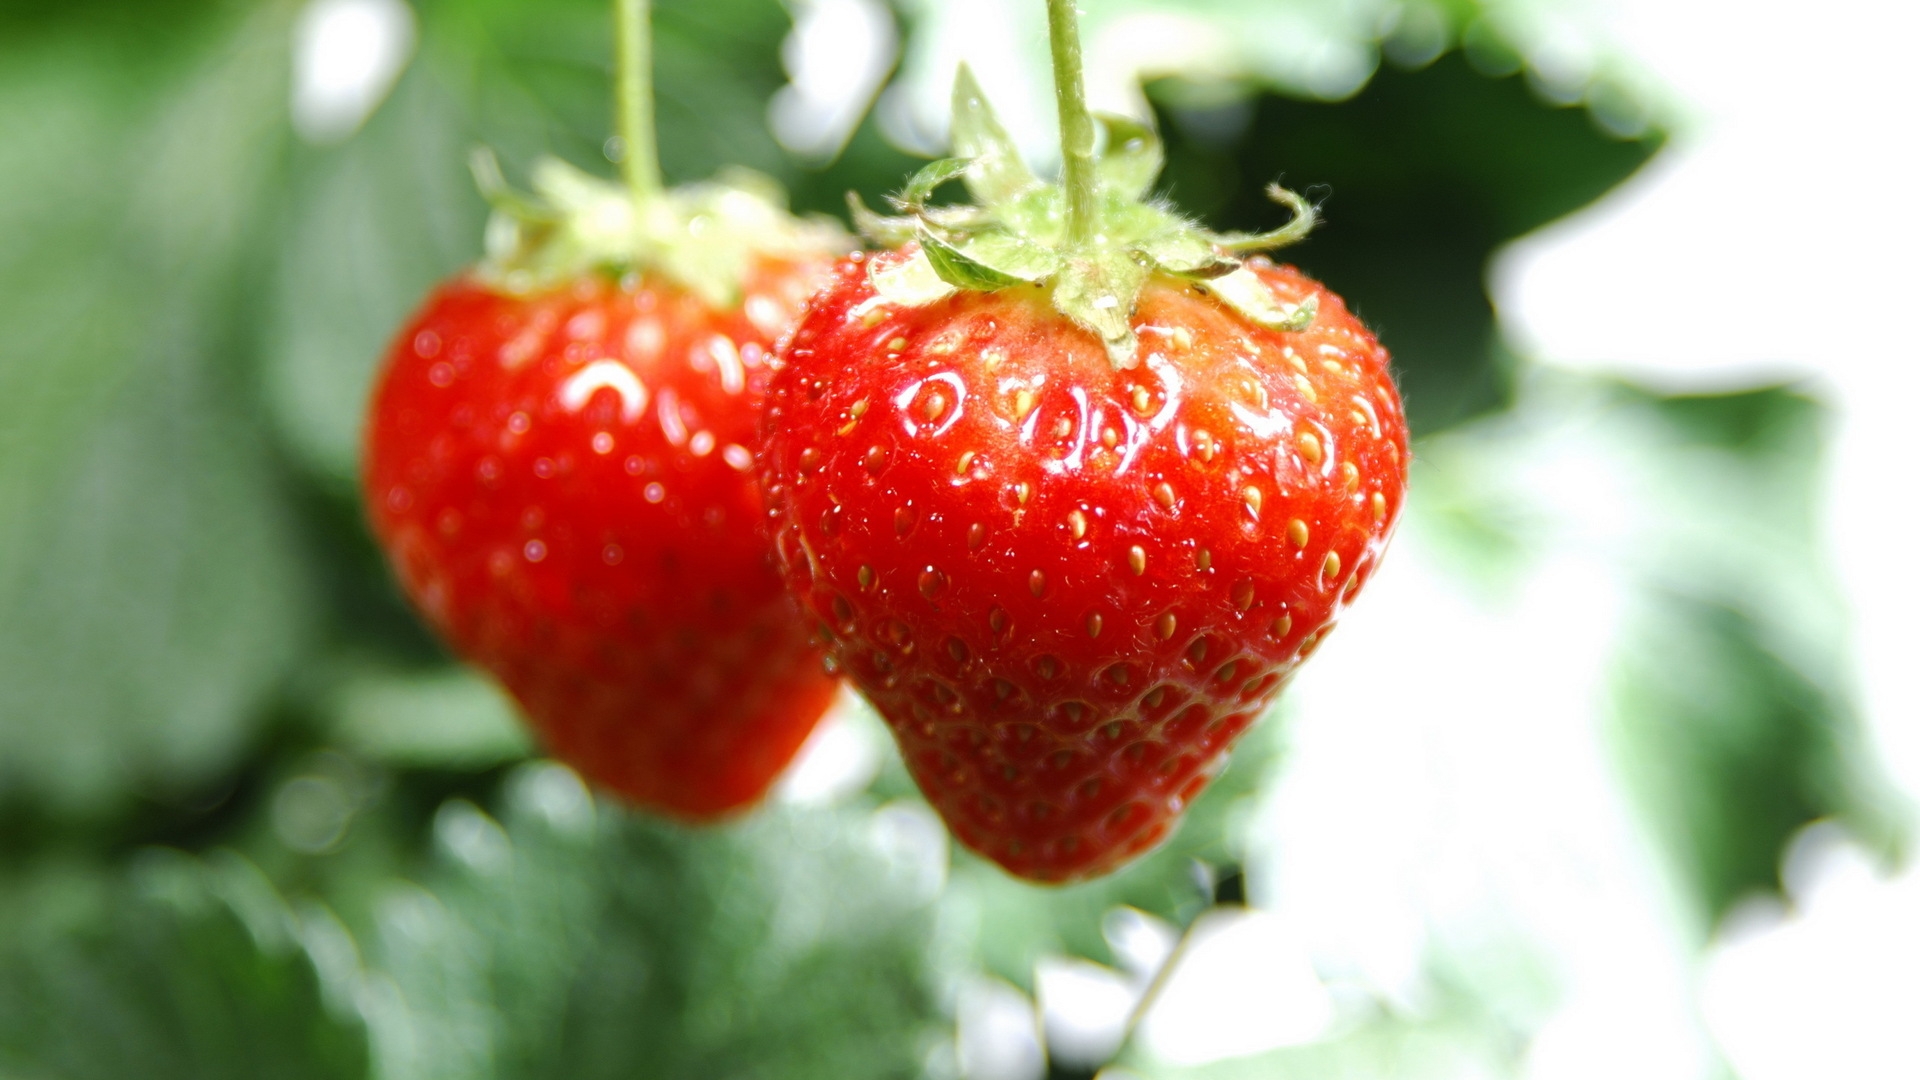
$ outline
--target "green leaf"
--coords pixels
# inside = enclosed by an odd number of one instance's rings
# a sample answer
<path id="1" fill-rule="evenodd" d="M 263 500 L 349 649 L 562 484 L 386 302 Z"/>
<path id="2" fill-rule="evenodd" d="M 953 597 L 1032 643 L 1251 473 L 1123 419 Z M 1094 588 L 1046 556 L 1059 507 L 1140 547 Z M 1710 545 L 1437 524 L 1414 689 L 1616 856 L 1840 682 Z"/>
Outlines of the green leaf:
<path id="1" fill-rule="evenodd" d="M 917 171 L 911 178 L 895 202 L 898 209 L 907 214 L 917 214 L 924 208 L 935 190 L 946 183 L 964 176 L 972 165 L 967 159 L 955 157 L 936 160 Z"/>
<path id="2" fill-rule="evenodd" d="M 332 148 L 299 151 L 275 242 L 270 284 L 260 302 L 265 329 L 262 360 L 265 397 L 277 429 L 297 462 L 342 500 L 357 499 L 361 428 L 376 369 L 395 333 L 435 283 L 479 259 L 487 207 L 464 168 L 475 137 L 459 103 L 427 63 L 421 61 L 400 78 L 387 102 L 354 137 Z"/>
<path id="3" fill-rule="evenodd" d="M 981 207 L 970 204 L 958 203 L 926 207 L 918 214 L 918 221 L 948 232 L 965 233 L 1000 227 L 1002 215 L 997 215 Z M 908 239 L 914 237 L 910 232 Z"/>
<path id="4" fill-rule="evenodd" d="M 968 257 L 1020 282 L 1035 283 L 1046 280 L 1057 271 L 1061 260 L 1052 247 L 1034 242 L 1026 237 L 1006 231 L 984 231 L 965 238 L 959 245 Z"/>
<path id="5" fill-rule="evenodd" d="M 1638 592 L 1616 674 L 1616 728 L 1626 787 L 1647 811 L 1674 867 L 1709 917 L 1723 915 L 1752 893 L 1777 887 L 1780 855 L 1796 830 L 1816 819 L 1838 815 L 1864 842 L 1885 844 L 1896 830 L 1888 796 L 1848 696 L 1842 610 L 1822 571 L 1824 552 L 1816 529 L 1829 417 L 1821 404 L 1785 387 L 1739 393 L 1661 398 L 1623 387 L 1609 404 L 1617 451 L 1645 505 L 1635 517 L 1648 523 L 1635 549 L 1660 553 L 1639 569 Z"/>
<path id="6" fill-rule="evenodd" d="M 544 154 L 609 172 L 601 149 L 613 125 L 609 76 L 613 55 L 607 5 L 599 0 L 557 0 L 532 6 L 516 0 L 472 0 L 464 3 L 415 3 L 421 19 L 419 61 L 460 101 L 464 114 L 459 127 L 498 148 L 515 176 L 516 167 Z M 705 179 L 730 166 L 745 166 L 788 180 L 800 170 L 775 141 L 766 120 L 767 101 L 786 81 L 779 54 L 792 21 L 784 6 L 756 0 L 704 0 L 700 3 L 661 3 L 652 5 L 657 119 L 663 164 L 671 184 Z"/>
<path id="7" fill-rule="evenodd" d="M 1318 298 L 1312 294 L 1299 303 L 1283 304 L 1275 298 L 1270 287 L 1254 272 L 1244 267 L 1204 282 L 1204 287 L 1248 319 L 1262 326 L 1284 331 L 1299 332 L 1311 326 L 1317 314 Z"/>
<path id="8" fill-rule="evenodd" d="M 1150 238 L 1135 248 L 1162 271 L 1179 276 L 1203 280 L 1217 278 L 1239 269 L 1242 264 L 1240 260 L 1224 253 L 1204 236 L 1190 230 L 1181 229 Z"/>
<path id="9" fill-rule="evenodd" d="M 173 795 L 232 766 L 266 721 L 265 706 L 308 642 L 316 610 L 299 533 L 241 364 L 253 327 L 231 321 L 253 286 L 246 258 L 276 178 L 283 145 L 288 11 L 263 7 L 240 19 L 202 14 L 188 45 L 162 62 L 129 69 L 112 50 L 59 50 L 35 58 L 32 36 L 0 42 L 0 231 L 0 320 L 8 329 L 0 362 L 0 721 L 0 786 L 57 812 L 96 813 L 119 807 L 134 793 Z"/>
<path id="10" fill-rule="evenodd" d="M 975 257 L 971 252 L 944 239 L 932 229 L 923 226 L 918 237 L 922 252 L 940 279 L 959 288 L 983 291 L 990 291 L 1025 283 L 1030 280 L 1002 270 Z"/>
<path id="11" fill-rule="evenodd" d="M 638 1063 L 660 1080 L 769 1075 L 826 1080 L 875 1080 L 916 1074 L 941 1023 L 928 944 L 945 851 L 903 848 L 904 828 L 939 844 L 940 832 L 924 808 L 858 805 L 803 814 L 770 806 L 743 822 L 694 830 L 665 824 L 596 804 L 573 775 L 556 765 L 526 765 L 509 779 L 499 818 L 462 799 L 444 803 L 434 822 L 439 856 L 415 886 L 396 885 L 380 905 L 367 956 L 394 996 L 377 1016 L 394 1056 L 381 1062 L 383 1076 L 630 1078 Z"/>
<path id="12" fill-rule="evenodd" d="M 1506 404 L 1514 360 L 1502 351 L 1485 285 L 1487 262 L 1501 245 L 1598 197 L 1638 169 L 1661 144 L 1658 136 L 1623 141 L 1605 134 L 1588 111 L 1542 102 L 1524 77 L 1488 78 L 1455 52 L 1414 70 L 1384 64 L 1360 93 L 1338 102 L 1302 100 L 1261 92 L 1235 107 L 1245 126 L 1217 132 L 1206 121 L 1222 115 L 1217 99 L 1189 104 L 1194 84 L 1165 79 L 1147 88 L 1161 109 L 1169 163 L 1162 182 L 1198 220 L 1247 228 L 1286 221 L 1266 190 L 1276 177 L 1302 192 L 1326 190 L 1327 230 L 1287 252 L 1287 259 L 1332 288 L 1384 336 L 1416 433 L 1428 433 Z"/>
<path id="13" fill-rule="evenodd" d="M 1140 199 L 1149 194 L 1164 165 L 1163 143 L 1151 126 L 1130 117 L 1102 113 L 1095 116 L 1106 132 L 1106 145 L 1096 163 L 1096 175 L 1101 186 L 1126 199 Z"/>
<path id="14" fill-rule="evenodd" d="M 1216 234 L 1215 240 L 1229 251 L 1242 252 L 1263 251 L 1291 245 L 1305 239 L 1318 222 L 1318 213 L 1308 201 L 1298 194 L 1276 183 L 1267 185 L 1266 193 L 1272 201 L 1286 208 L 1291 216 L 1285 224 L 1274 229 L 1259 233 L 1230 233 Z"/>
<path id="15" fill-rule="evenodd" d="M 1565 555 L 1561 538 L 1607 535 L 1607 543 L 1583 549 L 1617 581 L 1606 602 L 1621 605 L 1605 686 L 1609 765 L 1638 811 L 1650 848 L 1664 855 L 1676 899 L 1691 901 L 1687 919 L 1701 934 L 1754 893 L 1778 890 L 1779 859 L 1791 836 L 1812 820 L 1836 816 L 1866 845 L 1888 849 L 1899 825 L 1848 695 L 1844 610 L 1824 567 L 1817 513 L 1830 420 L 1822 406 L 1789 387 L 1706 396 L 1664 397 L 1615 383 L 1541 371 L 1511 417 L 1488 419 L 1421 443 L 1414 524 L 1458 587 L 1483 592 L 1491 609 L 1505 609 Z M 1578 498 L 1566 498 L 1568 469 L 1586 470 Z"/>
<path id="16" fill-rule="evenodd" d="M 1039 184 L 1018 153 L 1018 148 L 995 115 L 984 93 L 968 67 L 962 63 L 956 75 L 953 93 L 951 141 L 954 156 L 971 162 L 966 174 L 967 185 L 974 198 L 985 205 L 1012 200 Z"/>
<path id="17" fill-rule="evenodd" d="M 348 749 L 390 766 L 475 769 L 524 758 L 534 749 L 512 699 L 490 680 L 465 667 L 444 667 L 423 672 L 394 669 L 383 665 L 356 662 L 328 674 L 329 689 L 321 708 L 331 727 L 332 736 Z"/>
<path id="18" fill-rule="evenodd" d="M 642 253 L 671 278 L 687 286 L 714 307 L 724 309 L 740 303 L 740 285 L 755 258 L 764 254 L 835 255 L 857 246 L 833 218 L 795 218 L 788 213 L 782 195 L 767 177 L 733 170 L 711 181 L 677 188 L 657 209 L 671 212 L 641 215 L 643 235 Z"/>
<path id="19" fill-rule="evenodd" d="M 112 909 L 60 932 L 8 942 L 0 951 L 0 1074 L 82 1080 L 114 1080 L 135 1076 L 160 1080 L 244 1080 L 262 1075 L 304 1080 L 357 1080 L 367 1075 L 370 1054 L 366 1029 L 352 1006 L 352 987 L 330 982 L 309 946 L 305 928 L 256 869 L 233 855 L 202 861 L 165 850 L 142 853 L 133 872 L 111 881 Z"/>
<path id="20" fill-rule="evenodd" d="M 953 294 L 957 288 L 940 276 L 932 264 L 926 251 L 922 250 L 895 265 L 883 267 L 878 259 L 869 262 L 869 280 L 878 295 L 887 302 L 907 307 L 922 306 Z"/>
<path id="21" fill-rule="evenodd" d="M 846 200 L 850 220 L 857 234 L 871 243 L 883 247 L 897 247 L 914 238 L 917 223 L 912 218 L 881 215 L 867 206 L 856 191 L 847 191 Z"/>

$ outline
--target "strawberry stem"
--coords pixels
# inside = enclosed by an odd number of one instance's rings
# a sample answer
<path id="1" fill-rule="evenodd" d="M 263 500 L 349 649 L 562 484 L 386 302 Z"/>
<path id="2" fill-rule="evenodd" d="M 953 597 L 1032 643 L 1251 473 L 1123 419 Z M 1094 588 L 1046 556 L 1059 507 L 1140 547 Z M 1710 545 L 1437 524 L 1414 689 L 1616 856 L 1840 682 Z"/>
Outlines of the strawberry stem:
<path id="1" fill-rule="evenodd" d="M 1075 0 L 1047 0 L 1050 48 L 1059 120 L 1063 168 L 1062 183 L 1067 196 L 1067 233 L 1070 246 L 1080 249 L 1091 244 L 1098 232 L 1097 182 L 1094 164 L 1095 124 L 1084 100 L 1084 79 Z"/>
<path id="2" fill-rule="evenodd" d="M 618 131 L 623 147 L 621 166 L 627 189 L 638 203 L 658 196 L 663 189 L 654 121 L 651 38 L 648 0 L 615 0 L 616 46 L 616 106 Z"/>

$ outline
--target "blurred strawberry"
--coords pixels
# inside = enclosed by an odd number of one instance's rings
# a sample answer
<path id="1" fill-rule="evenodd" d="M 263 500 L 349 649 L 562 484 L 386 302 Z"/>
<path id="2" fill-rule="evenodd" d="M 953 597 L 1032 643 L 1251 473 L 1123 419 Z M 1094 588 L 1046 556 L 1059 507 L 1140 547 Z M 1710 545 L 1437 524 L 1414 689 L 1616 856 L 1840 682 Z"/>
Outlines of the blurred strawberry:
<path id="1" fill-rule="evenodd" d="M 497 207 L 485 263 L 440 287 L 394 342 L 374 396 L 367 429 L 364 490 L 370 521 L 408 596 L 455 651 L 502 680 L 553 753 L 599 784 L 644 807 L 682 817 L 708 818 L 754 803 L 794 755 L 829 702 L 834 685 L 772 565 L 752 470 L 769 353 L 845 244 L 838 230 L 791 218 L 768 181 L 744 174 L 672 191 L 661 191 L 644 136 L 629 114 L 629 183 L 623 188 L 549 160 L 535 168 L 533 199 L 509 193 L 486 157 L 476 170 Z"/>

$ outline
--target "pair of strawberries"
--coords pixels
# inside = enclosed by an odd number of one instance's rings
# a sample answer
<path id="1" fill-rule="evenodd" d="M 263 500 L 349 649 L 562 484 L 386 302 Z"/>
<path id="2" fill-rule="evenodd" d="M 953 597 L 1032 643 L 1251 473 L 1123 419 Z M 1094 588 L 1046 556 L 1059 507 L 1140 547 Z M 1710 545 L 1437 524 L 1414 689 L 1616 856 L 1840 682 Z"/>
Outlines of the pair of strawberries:
<path id="1" fill-rule="evenodd" d="M 1335 296 L 1294 270 L 1246 253 L 1296 238 L 1312 214 L 1294 198 L 1295 226 L 1261 237 L 1206 233 L 1145 198 L 1161 163 L 1152 132 L 1114 119 L 1097 159 L 1070 40 L 1062 99 L 1067 170 L 1058 186 L 1032 177 L 964 72 L 955 99 L 955 159 L 928 166 L 897 201 L 901 217 L 854 216 L 884 250 L 847 254 L 838 230 L 791 219 L 761 182 L 741 178 L 671 191 L 609 184 L 550 161 L 535 171 L 535 199 L 500 196 L 487 261 L 437 290 L 392 346 L 368 422 L 365 495 L 372 523 L 409 597 L 454 648 L 507 685 L 554 754 L 641 807 L 700 821 L 754 804 L 801 747 L 844 673 L 888 721 L 916 781 L 960 841 L 1022 877 L 1061 882 L 1109 872 L 1160 841 L 1372 573 L 1404 499 L 1408 436 L 1384 350 Z M 964 180 L 976 203 L 929 207 L 934 187 Z"/>

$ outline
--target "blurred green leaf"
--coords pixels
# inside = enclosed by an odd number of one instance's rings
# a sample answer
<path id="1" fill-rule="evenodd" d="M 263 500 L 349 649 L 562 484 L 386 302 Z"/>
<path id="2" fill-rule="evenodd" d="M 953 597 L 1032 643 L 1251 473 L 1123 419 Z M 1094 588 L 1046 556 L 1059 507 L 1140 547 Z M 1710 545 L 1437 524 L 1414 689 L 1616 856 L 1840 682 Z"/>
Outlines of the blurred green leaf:
<path id="1" fill-rule="evenodd" d="M 1659 398 L 1629 389 L 1619 395 L 1645 450 L 1640 469 L 1661 540 L 1642 561 L 1645 588 L 1619 661 L 1616 695 L 1623 778 L 1650 815 L 1672 858 L 1710 916 L 1722 915 L 1749 893 L 1777 890 L 1780 853 L 1796 830 L 1818 818 L 1842 814 L 1861 836 L 1885 839 L 1893 826 L 1874 807 L 1886 805 L 1847 697 L 1842 612 L 1816 528 L 1826 414 L 1820 405 L 1788 387 L 1733 394 Z"/>
<path id="2" fill-rule="evenodd" d="M 1627 141 L 1603 133 L 1585 109 L 1553 106 L 1539 98 L 1520 75 L 1489 79 L 1455 52 L 1415 71 L 1386 66 L 1353 98 L 1335 103 L 1296 100 L 1269 93 L 1238 99 L 1189 83 L 1164 81 L 1151 88 L 1172 121 L 1165 124 L 1169 164 L 1161 184 L 1185 210 L 1216 226 L 1243 228 L 1281 224 L 1264 187 L 1275 179 L 1322 202 L 1323 223 L 1306 242 L 1281 254 L 1338 291 L 1378 334 L 1391 353 L 1415 432 L 1430 432 L 1510 403 L 1511 360 L 1500 348 L 1483 279 L 1488 258 L 1499 245 L 1586 204 L 1633 173 L 1659 147 L 1658 137 Z"/>
<path id="3" fill-rule="evenodd" d="M 600 151 L 613 129 L 611 8 L 604 0 L 566 0 L 530 5 L 513 0 L 430 0 L 419 5 L 424 35 L 422 51 L 466 103 L 490 140 L 506 138 L 501 150 L 510 162 L 527 162 L 541 152 L 559 155 L 582 167 L 607 166 Z M 756 0 L 671 0 L 652 5 L 657 119 L 663 168 L 671 184 L 708 178 L 727 165 L 741 165 L 778 175 L 791 167 L 764 122 L 768 100 L 783 83 L 778 54 L 792 21 L 783 5 Z"/>
<path id="4" fill-rule="evenodd" d="M 58 935 L 29 937 L 0 951 L 0 1074 L 80 1080 L 119 1080 L 126 1077 L 234 1080 L 264 1076 L 347 1080 L 367 1075 L 367 1033 L 339 987 L 328 987 L 301 937 L 301 926 L 258 872 L 232 855 L 205 862 L 174 852 L 155 850 L 143 853 L 130 876 L 112 885 L 114 902 L 97 922 Z"/>
<path id="5" fill-rule="evenodd" d="M 330 674 L 326 700 L 322 705 L 333 736 L 346 748 L 392 767 L 476 769 L 526 757 L 533 743 L 510 696 L 478 673 L 463 667 L 446 667 L 426 671 L 398 670 L 378 665 L 352 664 Z"/>
<path id="6" fill-rule="evenodd" d="M 302 147 L 293 154 L 263 344 L 265 391 L 279 430 L 295 457 L 344 500 L 356 497 L 362 417 L 375 372 L 391 339 L 434 284 L 478 257 L 486 211 L 464 163 L 473 138 L 465 111 L 425 64 L 415 64 L 360 133 L 337 147 Z"/>
<path id="7" fill-rule="evenodd" d="M 1847 713 L 1829 692 L 1771 651 L 1763 640 L 1767 628 L 1747 613 L 1685 595 L 1650 596 L 1621 660 L 1617 708 L 1626 754 L 1625 778 L 1650 813 L 1675 862 L 1710 914 L 1720 915 L 1751 893 L 1777 891 L 1779 859 L 1789 837 L 1810 821 L 1857 807 L 1846 766 Z"/>
<path id="8" fill-rule="evenodd" d="M 275 8 L 241 19 L 201 19 L 198 35 L 166 64 L 147 57 L 133 86 L 112 48 L 84 49 L 71 41 L 26 39 L 0 45 L 1 230 L 11 238 L 0 260 L 0 320 L 10 329 L 0 379 L 0 651 L 0 789 L 89 812 L 117 804 L 131 787 L 169 792 L 231 765 L 261 719 L 263 703 L 309 633 L 310 606 L 300 550 L 263 432 L 249 413 L 244 376 L 234 365 L 244 341 L 229 316 L 244 299 L 245 232 L 273 172 L 287 72 L 285 11 Z"/>
<path id="9" fill-rule="evenodd" d="M 1848 699 L 1843 610 L 1818 531 L 1818 503 L 1828 416 L 1817 402 L 1786 386 L 1714 396 L 1663 396 L 1626 385 L 1536 369 L 1517 408 L 1422 444 L 1417 478 L 1452 573 L 1498 594 L 1537 561 L 1578 552 L 1618 576 L 1623 614 L 1613 653 L 1609 708 L 1616 771 L 1705 929 L 1748 893 L 1778 890 L 1777 868 L 1784 845 L 1798 828 L 1822 816 L 1843 815 L 1859 835 L 1885 840 L 1893 834 L 1883 787 Z"/>
<path id="10" fill-rule="evenodd" d="M 645 820 L 593 802 L 570 771 L 539 763 L 510 778 L 499 823 L 466 800 L 449 801 L 434 819 L 439 857 L 418 886 L 395 887 L 378 907 L 368 959 L 392 994 L 375 1013 L 394 1055 L 383 1061 L 383 1076 L 460 1076 L 689 1077 L 889 1077 L 914 1075 L 937 1032 L 937 972 L 929 951 L 941 853 L 918 846 L 916 836 L 939 842 L 938 829 L 916 832 L 897 810 L 861 806 L 803 814 L 770 807 L 737 824 L 694 830 Z"/>

